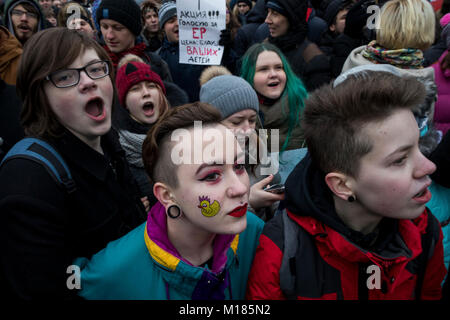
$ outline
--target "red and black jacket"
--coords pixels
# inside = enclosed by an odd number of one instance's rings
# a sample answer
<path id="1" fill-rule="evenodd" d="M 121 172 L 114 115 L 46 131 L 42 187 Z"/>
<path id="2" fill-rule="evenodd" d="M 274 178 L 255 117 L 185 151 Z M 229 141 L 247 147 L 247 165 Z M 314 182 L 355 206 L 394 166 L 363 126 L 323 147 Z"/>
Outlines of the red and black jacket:
<path id="1" fill-rule="evenodd" d="M 420 299 L 441 299 L 441 285 L 446 273 L 443 257 L 442 234 L 438 222 L 428 210 L 414 220 L 400 220 L 384 218 L 380 223 L 375 234 L 364 235 L 347 227 L 335 212 L 331 194 L 324 182 L 323 175 L 311 162 L 307 155 L 304 160 L 296 167 L 286 182 L 286 209 L 266 224 L 260 239 L 249 277 L 247 291 L 247 299 L 285 299 L 289 298 L 302 299 L 371 299 L 405 300 L 418 298 L 416 287 L 420 286 Z M 285 213 L 299 230 L 293 255 L 291 246 L 294 240 L 286 241 L 285 234 L 287 224 L 283 217 Z M 281 283 L 286 283 L 286 276 L 291 283 L 290 291 Z M 424 258 L 422 245 L 426 243 L 428 257 Z M 287 252 L 291 252 L 292 256 L 286 259 Z M 434 222 L 427 228 L 432 218 Z"/>

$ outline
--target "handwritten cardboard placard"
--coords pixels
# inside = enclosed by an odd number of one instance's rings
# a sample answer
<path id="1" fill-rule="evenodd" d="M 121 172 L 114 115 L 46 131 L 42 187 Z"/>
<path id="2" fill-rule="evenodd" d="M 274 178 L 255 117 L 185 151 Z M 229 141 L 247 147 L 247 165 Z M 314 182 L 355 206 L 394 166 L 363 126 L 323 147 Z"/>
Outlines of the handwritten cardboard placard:
<path id="1" fill-rule="evenodd" d="M 177 13 L 179 28 L 179 37 L 180 63 L 202 65 L 220 65 L 224 48 L 218 44 L 220 37 L 220 31 L 226 28 L 226 11 L 225 0 L 177 0 Z"/>

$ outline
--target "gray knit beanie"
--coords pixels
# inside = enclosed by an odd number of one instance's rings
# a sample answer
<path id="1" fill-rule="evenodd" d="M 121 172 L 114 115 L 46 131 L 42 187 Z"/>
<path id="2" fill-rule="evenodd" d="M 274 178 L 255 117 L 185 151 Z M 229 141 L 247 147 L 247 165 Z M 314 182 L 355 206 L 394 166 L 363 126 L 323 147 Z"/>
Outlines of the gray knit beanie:
<path id="1" fill-rule="evenodd" d="M 163 2 L 158 12 L 159 24 L 161 29 L 163 29 L 164 28 L 164 24 L 172 17 L 177 15 L 176 5 L 176 1 L 165 1 L 167 2 Z"/>
<path id="2" fill-rule="evenodd" d="M 221 75 L 213 78 L 207 82 L 201 87 L 200 94 L 200 101 L 203 102 L 208 103 L 215 107 L 221 112 L 223 119 L 224 119 L 235 113 L 248 109 L 252 109 L 259 113 L 259 101 L 256 93 L 249 83 L 242 78 L 231 75 Z"/>

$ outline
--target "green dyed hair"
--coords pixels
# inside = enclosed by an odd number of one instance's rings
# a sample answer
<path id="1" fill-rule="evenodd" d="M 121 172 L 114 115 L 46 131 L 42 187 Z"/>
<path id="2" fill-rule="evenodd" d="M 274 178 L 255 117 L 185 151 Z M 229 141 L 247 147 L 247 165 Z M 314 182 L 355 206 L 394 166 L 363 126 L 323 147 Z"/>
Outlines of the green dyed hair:
<path id="1" fill-rule="evenodd" d="M 280 98 L 288 96 L 289 122 L 288 133 L 281 149 L 281 153 L 287 148 L 292 131 L 295 127 L 300 125 L 300 116 L 305 106 L 304 102 L 307 97 L 307 91 L 301 80 L 297 77 L 283 53 L 276 46 L 269 43 L 259 43 L 253 45 L 247 50 L 242 59 L 241 70 L 240 76 L 248 82 L 254 89 L 254 79 L 257 59 L 260 53 L 266 51 L 273 51 L 279 56 L 282 62 L 284 71 L 286 75 L 286 86 Z M 283 114 L 285 114 L 286 106 L 282 103 Z"/>

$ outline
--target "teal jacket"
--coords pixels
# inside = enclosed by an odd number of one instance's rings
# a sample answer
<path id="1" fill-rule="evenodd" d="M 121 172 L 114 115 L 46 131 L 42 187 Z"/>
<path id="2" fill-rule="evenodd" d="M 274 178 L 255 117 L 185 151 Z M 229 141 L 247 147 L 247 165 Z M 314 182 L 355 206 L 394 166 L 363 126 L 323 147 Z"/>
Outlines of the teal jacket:
<path id="1" fill-rule="evenodd" d="M 443 235 L 444 257 L 444 263 L 448 271 L 449 270 L 450 258 L 450 197 L 450 189 L 433 182 L 430 187 L 430 191 L 432 195 L 431 200 L 427 203 L 427 207 L 430 209 L 433 214 L 439 221 L 441 223 Z"/>
<path id="2" fill-rule="evenodd" d="M 108 244 L 106 248 L 96 254 L 89 260 L 85 258 L 79 258 L 73 263 L 81 267 L 81 288 L 79 295 L 86 299 L 143 300 L 165 300 L 172 299 L 176 300 L 195 299 L 205 300 L 210 299 L 244 299 L 248 275 L 263 227 L 264 222 L 252 213 L 247 212 L 247 229 L 239 235 L 217 235 L 214 242 L 214 249 L 213 262 L 211 268 L 194 266 L 180 256 L 168 240 L 166 217 L 163 206 L 158 202 L 149 213 L 149 220 L 123 237 Z"/>

